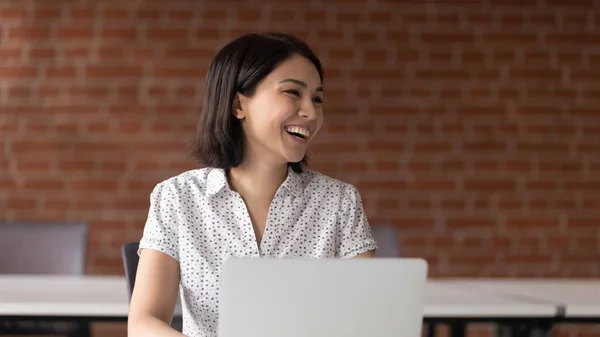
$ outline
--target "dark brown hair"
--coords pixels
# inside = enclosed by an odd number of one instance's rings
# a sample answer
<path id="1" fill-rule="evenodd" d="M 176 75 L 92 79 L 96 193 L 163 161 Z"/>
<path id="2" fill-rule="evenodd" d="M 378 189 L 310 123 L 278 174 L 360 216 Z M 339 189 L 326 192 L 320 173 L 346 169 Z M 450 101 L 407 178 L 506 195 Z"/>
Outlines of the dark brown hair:
<path id="1" fill-rule="evenodd" d="M 233 102 L 237 92 L 247 96 L 252 96 L 258 84 L 281 63 L 295 55 L 300 55 L 305 57 L 313 63 L 323 82 L 323 71 L 320 61 L 308 45 L 299 39 L 289 34 L 268 32 L 270 33 L 250 33 L 237 38 L 226 45 L 219 51 L 211 63 L 206 78 L 206 91 L 202 111 L 198 125 L 196 137 L 192 145 L 192 153 L 199 163 L 207 166 L 227 169 L 241 165 L 244 158 L 243 133 L 240 121 L 233 116 Z M 287 163 L 294 171 L 300 173 L 307 164 L 307 155 L 299 163 Z"/>

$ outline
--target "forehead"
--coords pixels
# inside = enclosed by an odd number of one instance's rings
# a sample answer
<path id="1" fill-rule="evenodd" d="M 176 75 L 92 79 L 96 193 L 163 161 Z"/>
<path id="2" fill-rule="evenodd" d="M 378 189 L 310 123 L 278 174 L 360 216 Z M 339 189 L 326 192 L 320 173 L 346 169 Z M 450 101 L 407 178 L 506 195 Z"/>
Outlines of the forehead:
<path id="1" fill-rule="evenodd" d="M 301 81 L 307 83 L 309 89 L 314 90 L 322 85 L 318 71 L 312 62 L 303 56 L 295 55 L 283 62 L 269 74 L 265 80 L 271 82 L 279 83 L 281 80 L 290 79 Z"/>

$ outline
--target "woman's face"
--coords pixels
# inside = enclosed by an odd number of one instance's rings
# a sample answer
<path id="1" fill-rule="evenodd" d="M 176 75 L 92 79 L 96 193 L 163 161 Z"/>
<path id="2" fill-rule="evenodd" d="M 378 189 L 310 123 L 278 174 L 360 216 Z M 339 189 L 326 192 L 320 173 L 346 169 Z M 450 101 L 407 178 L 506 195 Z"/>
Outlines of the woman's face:
<path id="1" fill-rule="evenodd" d="M 240 103 L 236 111 L 236 116 L 241 119 L 246 140 L 245 149 L 245 158 L 259 159 L 262 163 L 266 160 L 276 164 L 301 161 L 305 156 L 308 144 L 315 138 L 323 123 L 322 103 L 323 99 L 323 89 L 319 74 L 315 66 L 303 56 L 296 55 L 283 62 L 259 83 L 253 96 L 247 97 L 242 95 L 238 96 Z"/>

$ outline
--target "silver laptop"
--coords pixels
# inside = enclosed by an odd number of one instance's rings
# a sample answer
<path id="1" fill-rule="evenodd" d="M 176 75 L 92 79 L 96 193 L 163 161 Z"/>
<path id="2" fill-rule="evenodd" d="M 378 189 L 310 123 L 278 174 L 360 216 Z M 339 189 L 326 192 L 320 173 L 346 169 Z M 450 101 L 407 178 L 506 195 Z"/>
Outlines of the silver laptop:
<path id="1" fill-rule="evenodd" d="M 428 268 L 427 263 L 421 259 L 398 258 L 362 259 L 313 259 L 231 258 L 224 265 L 220 288 L 218 337 L 363 337 L 367 336 L 388 337 L 420 337 L 423 318 L 424 295 Z"/>

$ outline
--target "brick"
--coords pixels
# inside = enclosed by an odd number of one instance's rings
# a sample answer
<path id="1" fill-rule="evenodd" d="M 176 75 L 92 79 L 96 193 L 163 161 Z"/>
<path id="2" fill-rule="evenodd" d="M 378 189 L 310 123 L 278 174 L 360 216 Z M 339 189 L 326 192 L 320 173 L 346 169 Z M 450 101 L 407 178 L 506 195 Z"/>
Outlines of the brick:
<path id="1" fill-rule="evenodd" d="M 88 58 L 90 54 L 90 50 L 86 48 L 69 48 L 71 49 L 66 49 L 64 54 L 65 54 L 66 59 L 70 60 L 77 59 L 84 59 Z"/>
<path id="2" fill-rule="evenodd" d="M 167 41 L 182 40 L 188 39 L 190 37 L 190 33 L 187 29 L 171 28 L 149 28 L 146 33 L 146 37 L 150 40 L 156 41 L 165 40 Z"/>
<path id="3" fill-rule="evenodd" d="M 429 80 L 433 79 L 438 80 L 442 80 L 464 78 L 468 78 L 469 76 L 467 70 L 461 69 L 457 69 L 453 70 L 449 69 L 420 69 L 415 72 L 416 77 L 420 79 Z"/>
<path id="4" fill-rule="evenodd" d="M 16 167 L 18 171 L 23 173 L 34 172 L 46 172 L 51 169 L 51 162 L 48 160 L 41 160 L 24 160 L 18 161 Z"/>
<path id="5" fill-rule="evenodd" d="M 51 199 L 49 200 L 45 200 L 43 204 L 43 207 L 52 211 L 58 211 L 62 212 L 66 211 L 70 209 L 70 201 L 66 199 Z"/>
<path id="6" fill-rule="evenodd" d="M 568 219 L 568 225 L 569 229 L 575 230 L 580 229 L 598 229 L 598 227 L 600 223 L 600 216 L 598 216 L 594 218 L 589 218 L 573 217 Z"/>
<path id="7" fill-rule="evenodd" d="M 28 79 L 35 78 L 39 74 L 37 69 L 33 67 L 16 67 L 0 66 L 0 77 L 7 79 Z"/>
<path id="8" fill-rule="evenodd" d="M 25 19 L 27 16 L 27 9 L 25 8 L 0 8 L 0 19 L 4 20 Z"/>
<path id="9" fill-rule="evenodd" d="M 46 48 L 32 48 L 29 53 L 29 57 L 31 58 L 38 59 L 54 59 L 56 55 L 56 51 L 54 49 Z"/>
<path id="10" fill-rule="evenodd" d="M 45 190 L 60 190 L 64 187 L 64 182 L 60 180 L 41 180 L 37 179 L 39 180 L 29 180 L 24 183 L 24 189 Z"/>
<path id="11" fill-rule="evenodd" d="M 447 200 L 442 200 L 440 201 L 440 205 L 443 209 L 454 210 L 463 210 L 466 208 L 466 204 L 465 200 L 457 199 L 445 199 Z"/>
<path id="12" fill-rule="evenodd" d="M 187 22 L 191 21 L 194 17 L 195 15 L 193 11 L 189 10 L 173 10 L 169 12 L 168 11 L 167 16 L 168 18 L 176 22 Z"/>
<path id="13" fill-rule="evenodd" d="M 498 20 L 501 27 L 502 26 L 512 26 L 510 27 L 520 26 L 524 24 L 526 20 L 525 19 L 525 15 L 522 14 L 524 13 L 501 13 Z"/>
<path id="14" fill-rule="evenodd" d="M 488 141 L 486 142 L 467 142 L 463 144 L 463 146 L 464 150 L 471 151 L 504 151 L 508 148 L 506 143 L 498 142 L 494 142 Z"/>
<path id="15" fill-rule="evenodd" d="M 26 40 L 30 41 L 35 40 L 45 40 L 50 38 L 50 30 L 44 28 L 36 27 L 16 27 L 8 29 L 8 38 L 11 39 Z"/>
<path id="16" fill-rule="evenodd" d="M 445 220 L 445 225 L 448 230 L 458 230 L 465 229 L 482 228 L 491 227 L 495 225 L 494 219 L 484 218 L 462 217 L 460 218 L 450 218 Z"/>
<path id="17" fill-rule="evenodd" d="M 123 59 L 125 54 L 123 50 L 122 49 L 114 48 L 100 48 L 97 53 L 100 60 L 106 60 Z"/>
<path id="18" fill-rule="evenodd" d="M 511 217 L 506 220 L 506 225 L 509 230 L 546 230 L 551 231 L 558 230 L 559 224 L 559 218 L 547 218 L 525 217 Z"/>
<path id="19" fill-rule="evenodd" d="M 521 142 L 517 142 L 516 146 L 519 151 L 526 152 L 554 152 L 552 153 L 569 152 L 569 144 L 563 143 L 551 143 L 547 142 L 543 143 Z"/>
<path id="20" fill-rule="evenodd" d="M 83 28 L 75 27 L 66 27 L 64 28 L 59 28 L 57 32 L 58 38 L 62 40 L 75 39 L 86 40 L 91 39 L 94 35 L 93 29 L 84 27 Z"/>
<path id="21" fill-rule="evenodd" d="M 552 33 L 546 34 L 545 38 L 546 42 L 554 45 L 559 44 L 567 44 L 572 45 L 576 43 L 576 41 L 580 43 L 591 44 L 600 43 L 600 37 L 596 34 L 589 33 L 585 32 L 569 33 L 564 32 L 558 33 Z"/>
<path id="22" fill-rule="evenodd" d="M 475 38 L 475 35 L 468 33 L 449 32 L 445 33 L 439 32 L 425 32 L 421 34 L 421 41 L 426 44 L 466 44 L 474 42 Z"/>
<path id="23" fill-rule="evenodd" d="M 475 190 L 490 191 L 494 190 L 503 191 L 510 191 L 516 189 L 516 182 L 511 180 L 496 180 L 488 179 L 484 180 L 478 179 L 468 179 L 465 183 L 465 188 L 468 190 Z"/>
<path id="24" fill-rule="evenodd" d="M 374 69 L 367 70 L 361 69 L 351 70 L 351 75 L 355 78 L 360 80 L 377 79 L 377 78 L 385 80 L 385 79 L 396 80 L 400 79 L 405 77 L 405 72 L 401 69 L 386 69 L 382 70 Z"/>
<path id="25" fill-rule="evenodd" d="M 450 191 L 455 189 L 456 185 L 455 181 L 451 180 L 418 180 L 413 183 L 414 188 L 419 190 L 436 191 Z"/>
<path id="26" fill-rule="evenodd" d="M 184 59 L 191 59 L 195 60 L 202 59 L 209 59 L 215 56 L 214 51 L 209 49 L 195 48 L 169 48 L 164 51 L 165 58 Z"/>
<path id="27" fill-rule="evenodd" d="M 212 29 L 202 28 L 203 29 L 199 29 L 195 32 L 195 36 L 198 40 L 203 41 L 210 40 L 214 40 L 220 37 L 221 35 L 220 31 L 216 29 Z"/>
<path id="28" fill-rule="evenodd" d="M 137 34 L 137 30 L 130 28 L 104 28 L 101 32 L 101 37 L 108 41 L 115 40 L 119 40 L 132 41 L 136 38 Z"/>
<path id="29" fill-rule="evenodd" d="M 46 69 L 46 76 L 52 78 L 52 77 L 63 78 L 73 78 L 77 77 L 77 69 L 74 67 L 55 67 L 53 66 Z"/>
<path id="30" fill-rule="evenodd" d="M 81 181 L 75 181 L 70 185 L 74 190 L 91 191 L 114 191 L 117 189 L 118 185 L 117 181 L 109 180 L 85 180 Z"/>
<path id="31" fill-rule="evenodd" d="M 32 199 L 24 198 L 18 198 L 10 197 L 6 202 L 6 206 L 8 210 L 26 211 L 30 211 L 35 209 L 37 204 L 36 200 Z"/>
<path id="32" fill-rule="evenodd" d="M 98 113 L 100 107 L 94 106 L 70 105 L 65 106 L 56 105 L 44 108 L 44 112 L 56 115 L 94 115 Z"/>
<path id="33" fill-rule="evenodd" d="M 491 32 L 483 34 L 482 38 L 484 43 L 499 44 L 532 44 L 536 43 L 537 39 L 536 34 L 532 33 L 507 33 Z"/>
<path id="34" fill-rule="evenodd" d="M 557 183 L 553 181 L 527 181 L 525 185 L 527 189 L 538 190 L 555 190 L 557 187 Z"/>
<path id="35" fill-rule="evenodd" d="M 475 161 L 472 166 L 475 170 L 479 170 L 483 171 L 487 170 L 488 171 L 497 171 L 501 166 L 500 162 L 489 160 L 485 160 L 487 161 Z"/>
<path id="36" fill-rule="evenodd" d="M 461 106 L 456 109 L 456 114 L 467 115 L 482 115 L 501 116 L 507 113 L 504 107 L 469 106 Z"/>
<path id="37" fill-rule="evenodd" d="M 90 160 L 63 160 L 58 163 L 58 170 L 62 172 L 70 172 L 75 171 L 88 172 L 93 170 L 94 166 L 94 162 Z"/>
<path id="38" fill-rule="evenodd" d="M 143 76 L 143 69 L 140 67 L 129 67 L 123 66 L 119 67 L 97 66 L 91 66 L 86 69 L 86 76 L 92 77 L 103 78 L 135 78 Z"/>
<path id="39" fill-rule="evenodd" d="M 98 165 L 100 170 L 108 173 L 112 172 L 114 173 L 119 172 L 123 172 L 126 168 L 126 163 L 120 160 L 115 160 L 113 161 L 107 161 L 103 162 Z M 123 155 L 120 156 L 123 157 Z"/>
<path id="40" fill-rule="evenodd" d="M 90 99 L 97 98 L 95 99 L 103 98 L 107 98 L 109 95 L 109 87 L 90 87 L 74 86 L 67 90 L 69 96 L 73 98 L 79 98 Z"/>
<path id="41" fill-rule="evenodd" d="M 161 16 L 161 10 L 140 8 L 137 11 L 134 15 L 134 16 L 137 20 L 148 21 L 156 21 L 160 20 Z"/>
<path id="42" fill-rule="evenodd" d="M 19 48 L 8 47 L 4 46 L 0 46 L 0 58 L 5 61 L 9 61 L 16 60 L 20 59 L 22 55 L 22 50 Z"/>
<path id="43" fill-rule="evenodd" d="M 153 75 L 158 77 L 165 78 L 197 78 L 205 76 L 207 70 L 203 67 L 191 67 L 187 68 L 181 67 L 168 67 L 158 66 L 153 69 Z"/>
<path id="44" fill-rule="evenodd" d="M 93 9 L 85 8 L 71 8 L 68 14 L 69 18 L 73 20 L 79 20 L 86 21 L 92 19 L 94 16 L 94 11 Z"/>
<path id="45" fill-rule="evenodd" d="M 11 145 L 12 152 L 24 154 L 28 152 L 39 153 L 44 153 L 48 152 L 64 150 L 69 147 L 67 143 L 60 142 L 46 141 L 14 141 Z"/>
<path id="46" fill-rule="evenodd" d="M 453 149 L 452 144 L 445 142 L 418 142 L 420 143 L 415 143 L 414 148 L 415 152 L 416 151 L 427 153 L 440 153 L 449 152 Z"/>
<path id="47" fill-rule="evenodd" d="M 29 88 L 22 88 L 17 87 L 13 88 L 8 88 L 7 91 L 7 95 L 10 99 L 10 97 L 17 98 L 29 98 L 33 95 L 33 91 Z"/>
<path id="48" fill-rule="evenodd" d="M 404 229 L 416 229 L 424 231 L 430 230 L 434 230 L 435 226 L 435 219 L 426 217 L 422 218 L 406 218 L 402 217 L 395 220 L 394 221 L 393 225 L 401 230 Z"/>
<path id="49" fill-rule="evenodd" d="M 104 20 L 111 21 L 118 21 L 127 20 L 130 16 L 129 10 L 124 8 L 107 8 L 102 11 L 102 17 Z"/>

